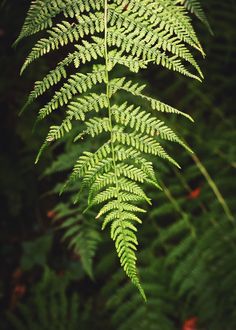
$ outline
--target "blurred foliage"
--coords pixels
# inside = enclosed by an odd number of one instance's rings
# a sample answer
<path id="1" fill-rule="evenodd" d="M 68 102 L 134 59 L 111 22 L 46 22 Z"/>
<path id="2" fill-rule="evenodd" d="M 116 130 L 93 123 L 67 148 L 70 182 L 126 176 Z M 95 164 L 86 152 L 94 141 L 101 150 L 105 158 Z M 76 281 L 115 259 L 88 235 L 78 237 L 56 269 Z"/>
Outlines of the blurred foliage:
<path id="1" fill-rule="evenodd" d="M 32 241 L 26 241 L 22 243 L 22 256 L 20 262 L 20 266 L 23 271 L 25 271 L 29 270 L 35 266 L 36 265 L 44 266 L 47 262 L 47 257 L 51 248 L 52 242 L 52 235 L 48 235 L 41 236 L 37 238 Z"/>
<path id="2" fill-rule="evenodd" d="M 235 285 L 236 255 L 235 249 L 236 235 L 234 216 L 236 207 L 234 194 L 236 161 L 234 100 L 236 51 L 234 22 L 236 11 L 235 1 L 210 0 L 204 5 L 214 37 L 200 23 L 198 29 L 200 38 L 203 42 L 207 57 L 201 64 L 205 77 L 204 83 L 200 84 L 151 67 L 149 71 L 142 75 L 142 79 L 150 81 L 149 89 L 150 95 L 158 94 L 165 101 L 170 99 L 176 107 L 192 115 L 196 123 L 182 126 L 182 135 L 196 152 L 193 156 L 173 146 L 171 151 L 180 162 L 183 169 L 179 171 L 160 162 L 155 164 L 159 179 L 162 184 L 163 192 L 147 188 L 154 202 L 139 232 L 139 271 L 148 299 L 147 304 L 143 304 L 138 294 L 124 277 L 106 231 L 100 235 L 100 225 L 91 211 L 83 213 L 86 201 L 80 201 L 79 206 L 73 203 L 78 191 L 76 184 L 62 197 L 58 197 L 58 192 L 81 149 L 77 150 L 72 143 L 73 135 L 65 142 L 58 143 L 46 153 L 37 167 L 33 165 L 39 142 L 46 134 L 46 128 L 39 126 L 33 135 L 30 129 L 35 117 L 36 104 L 19 121 L 18 112 L 37 72 L 28 72 L 24 78 L 19 78 L 18 72 L 25 53 L 24 46 L 12 50 L 11 45 L 19 32 L 29 1 L 6 1 L 1 10 L 2 18 L 0 26 L 2 72 L 0 81 L 1 101 L 1 149 L 1 248 L 2 265 L 0 273 L 1 307 L 2 312 L 1 329 L 70 329 L 114 329 L 179 330 L 186 319 L 196 316 L 198 329 L 207 330 L 232 330 L 236 328 L 236 317 L 235 313 L 236 293 Z M 47 63 L 40 61 L 40 71 L 47 71 Z M 179 128 L 178 120 L 174 118 L 170 123 L 173 128 Z M 57 156 L 65 149 L 70 157 Z M 54 186 L 58 179 L 62 183 Z M 49 168 L 49 160 L 54 162 Z"/>
<path id="3" fill-rule="evenodd" d="M 80 329 L 84 329 L 83 321 L 79 312 L 79 299 L 77 293 L 73 293 L 70 298 L 67 298 L 66 291 L 69 280 L 68 274 L 61 276 L 56 275 L 50 269 L 45 269 L 42 279 L 35 285 L 33 293 L 33 299 L 30 299 L 28 305 L 20 304 L 18 306 L 18 310 L 20 317 L 18 317 L 11 313 L 7 314 L 9 322 L 16 329 L 22 330 L 25 329 L 31 330 L 42 329 L 64 329 L 73 330 L 77 329 L 79 324 Z"/>

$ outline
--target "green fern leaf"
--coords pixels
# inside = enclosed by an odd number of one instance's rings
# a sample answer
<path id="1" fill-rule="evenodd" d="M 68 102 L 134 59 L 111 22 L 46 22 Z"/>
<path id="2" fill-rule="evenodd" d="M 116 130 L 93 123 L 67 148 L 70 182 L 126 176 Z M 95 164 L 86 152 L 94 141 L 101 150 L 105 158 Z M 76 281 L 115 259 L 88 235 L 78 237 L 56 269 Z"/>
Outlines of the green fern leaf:
<path id="1" fill-rule="evenodd" d="M 184 3 L 180 1 L 164 0 L 157 1 L 147 0 L 117 0 L 112 2 L 107 0 L 57 0 L 49 1 L 36 0 L 32 2 L 18 40 L 46 29 L 46 35 L 36 42 L 22 67 L 22 72 L 35 60 L 56 50 L 64 54 L 64 58 L 40 81 L 36 82 L 25 107 L 52 87 L 60 83 L 61 87 L 55 92 L 50 101 L 39 110 L 38 121 L 43 119 L 59 108 L 65 109 L 61 123 L 51 126 L 37 158 L 48 144 L 60 139 L 73 129 L 78 133 L 73 143 L 81 143 L 85 140 L 101 140 L 101 147 L 84 152 L 79 157 L 70 176 L 62 189 L 69 189 L 69 184 L 76 183 L 81 188 L 75 200 L 80 198 L 82 191 L 87 191 L 88 201 L 88 209 L 94 205 L 102 205 L 96 219 L 104 218 L 102 228 L 109 223 L 111 227 L 111 234 L 123 269 L 145 298 L 136 267 L 136 255 L 137 241 L 135 224 L 142 222 L 135 213 L 146 212 L 137 205 L 144 201 L 150 204 L 151 201 L 140 186 L 145 183 L 154 185 L 161 190 L 149 157 L 158 156 L 179 168 L 178 164 L 165 150 L 161 144 L 162 140 L 176 142 L 190 151 L 190 149 L 164 121 L 156 117 L 158 112 L 180 115 L 192 120 L 191 116 L 145 94 L 144 86 L 118 75 L 116 68 L 122 67 L 132 73 L 137 73 L 152 63 L 201 81 L 202 73 L 189 47 L 199 51 L 204 55 Z M 68 231 L 67 235 L 74 237 L 71 244 L 76 244 L 76 239 L 81 237 L 76 226 Z M 91 71 L 83 73 L 82 65 L 93 65 Z M 134 99 L 141 99 L 146 106 L 136 106 Z M 68 44 L 74 45 L 74 50 L 68 54 Z M 74 68 L 75 73 L 67 74 Z M 125 100 L 129 94 L 129 101 Z"/>

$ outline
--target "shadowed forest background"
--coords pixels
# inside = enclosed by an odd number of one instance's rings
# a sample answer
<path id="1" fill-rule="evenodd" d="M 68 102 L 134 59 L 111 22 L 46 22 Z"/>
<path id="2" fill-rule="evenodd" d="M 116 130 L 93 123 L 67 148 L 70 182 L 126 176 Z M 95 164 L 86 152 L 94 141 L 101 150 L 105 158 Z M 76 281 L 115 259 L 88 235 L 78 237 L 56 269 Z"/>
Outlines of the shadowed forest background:
<path id="1" fill-rule="evenodd" d="M 183 169 L 178 170 L 158 159 L 155 166 L 163 191 L 147 187 L 147 193 L 154 200 L 144 217 L 138 233 L 139 242 L 138 263 L 141 280 L 148 299 L 148 303 L 143 303 L 137 291 L 125 277 L 120 267 L 108 230 L 100 231 L 101 225 L 95 218 L 96 214 L 91 208 L 83 214 L 86 204 L 86 196 L 75 205 L 73 203 L 78 190 L 76 185 L 60 197 L 58 193 L 79 154 L 92 143 L 88 140 L 78 144 L 73 143 L 74 131 L 62 141 L 56 143 L 44 153 L 38 165 L 34 164 L 37 153 L 48 131 L 51 121 L 37 125 L 33 133 L 32 129 L 38 109 L 48 100 L 43 96 L 26 110 L 20 118 L 18 114 L 33 86 L 35 80 L 40 80 L 58 58 L 58 53 L 44 57 L 27 69 L 23 76 L 19 75 L 20 68 L 34 41 L 34 37 L 26 39 L 15 48 L 11 47 L 20 32 L 30 1 L 22 0 L 1 1 L 0 39 L 1 55 L 0 98 L 1 151 L 0 158 L 0 186 L 1 216 L 0 231 L 1 249 L 0 286 L 0 329 L 5 330 L 107 329 L 184 330 L 236 330 L 236 281 L 235 172 L 236 162 L 235 97 L 236 31 L 235 27 L 236 11 L 236 1 L 207 0 L 203 5 L 213 33 L 193 16 L 194 25 L 206 55 L 206 59 L 197 58 L 205 77 L 203 84 L 151 65 L 147 71 L 136 74 L 136 80 L 147 84 L 148 93 L 191 115 L 195 119 L 195 124 L 173 116 L 168 117 L 169 124 L 191 146 L 195 153 L 191 154 L 175 145 L 167 147 Z M 60 118 L 60 111 L 53 118 Z"/>

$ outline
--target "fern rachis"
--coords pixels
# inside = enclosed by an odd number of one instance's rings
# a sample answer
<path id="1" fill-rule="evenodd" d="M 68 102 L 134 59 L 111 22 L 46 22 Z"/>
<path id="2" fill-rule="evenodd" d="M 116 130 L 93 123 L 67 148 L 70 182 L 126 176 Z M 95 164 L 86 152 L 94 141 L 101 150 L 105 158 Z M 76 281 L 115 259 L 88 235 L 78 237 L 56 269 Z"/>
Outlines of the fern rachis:
<path id="1" fill-rule="evenodd" d="M 61 138 L 74 127 L 84 127 L 77 135 L 75 142 L 89 135 L 94 138 L 101 134 L 108 139 L 96 152 L 85 152 L 80 156 L 66 185 L 75 180 L 81 180 L 81 190 L 85 187 L 89 189 L 88 203 L 90 207 L 94 205 L 103 204 L 96 219 L 104 218 L 103 228 L 109 223 L 111 227 L 111 232 L 122 267 L 145 299 L 145 295 L 141 286 L 137 272 L 135 252 L 137 248 L 136 228 L 135 223 L 142 223 L 136 213 L 146 212 L 136 204 L 141 201 L 151 202 L 140 186 L 141 183 L 151 183 L 158 187 L 152 165 L 146 158 L 147 155 L 155 155 L 167 160 L 178 167 L 177 162 L 167 153 L 161 144 L 162 140 L 174 141 L 189 149 L 173 131 L 155 115 L 155 111 L 180 114 L 191 119 L 191 117 L 143 93 L 144 86 L 138 84 L 119 76 L 114 68 L 120 64 L 135 73 L 144 68 L 151 62 L 200 80 L 203 75 L 188 46 L 203 52 L 184 6 L 177 1 L 168 0 L 154 1 L 150 0 L 130 1 L 125 0 L 107 1 L 83 0 L 79 1 L 67 0 L 48 1 L 36 0 L 31 5 L 19 39 L 48 28 L 48 35 L 37 42 L 23 65 L 22 72 L 35 60 L 44 55 L 59 49 L 70 43 L 74 45 L 76 51 L 69 54 L 35 86 L 29 97 L 28 104 L 64 79 L 67 79 L 46 105 L 39 110 L 38 120 L 41 120 L 61 107 L 66 107 L 66 116 L 60 125 L 51 127 L 41 150 L 50 143 Z M 125 98 L 124 93 L 128 93 L 135 99 L 142 98 L 146 106 L 136 106 L 126 99 L 121 104 L 114 102 L 114 96 L 119 94 L 121 99 Z M 79 70 L 84 63 L 96 63 L 88 73 L 82 74 Z M 67 66 L 75 66 L 76 73 L 67 77 Z M 61 23 L 54 24 L 54 20 L 60 13 L 66 17 Z M 190 65 L 195 69 L 196 73 L 190 72 Z M 84 125 L 77 125 L 78 121 Z M 95 110 L 96 117 L 92 116 Z"/>

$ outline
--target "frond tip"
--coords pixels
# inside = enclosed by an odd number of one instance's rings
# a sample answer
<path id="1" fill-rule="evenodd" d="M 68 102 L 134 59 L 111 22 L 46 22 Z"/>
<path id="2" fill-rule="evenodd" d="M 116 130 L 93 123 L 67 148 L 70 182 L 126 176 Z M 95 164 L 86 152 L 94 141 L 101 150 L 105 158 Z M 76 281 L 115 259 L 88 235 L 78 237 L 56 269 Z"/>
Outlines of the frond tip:
<path id="1" fill-rule="evenodd" d="M 114 220 L 111 226 L 111 237 L 115 242 L 117 252 L 120 259 L 121 265 L 126 273 L 134 284 L 139 290 L 144 300 L 146 301 L 146 297 L 144 292 L 140 284 L 140 281 L 137 274 L 136 263 L 136 259 L 135 252 L 137 248 L 136 247 L 138 244 L 137 239 L 134 233 L 137 229 L 135 227 L 132 223 L 125 219 L 124 215 L 121 212 L 118 219 Z"/>

